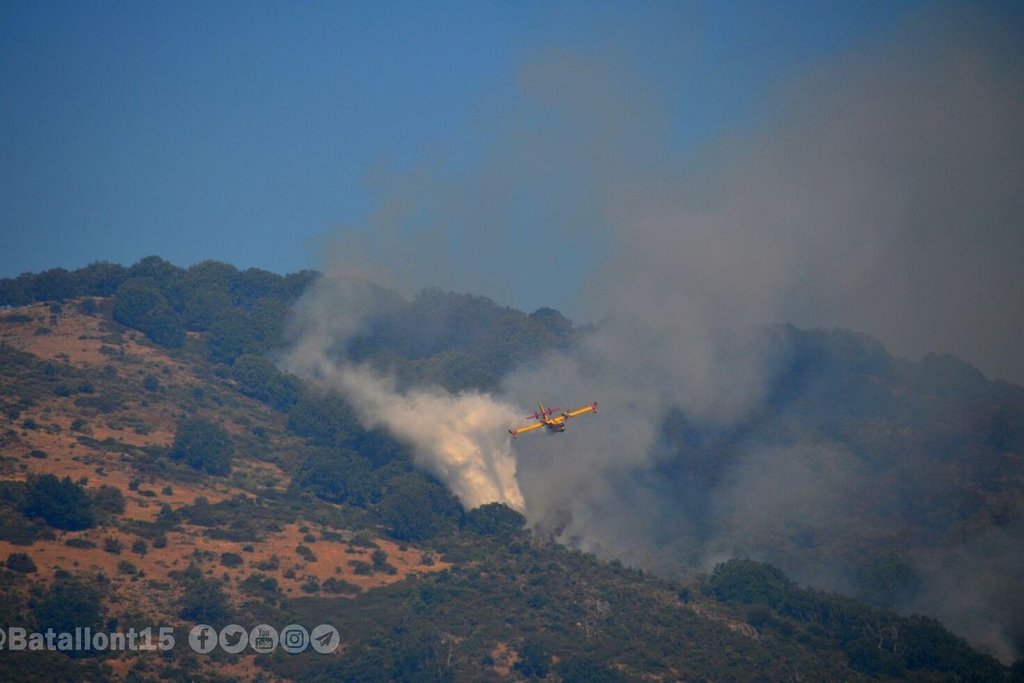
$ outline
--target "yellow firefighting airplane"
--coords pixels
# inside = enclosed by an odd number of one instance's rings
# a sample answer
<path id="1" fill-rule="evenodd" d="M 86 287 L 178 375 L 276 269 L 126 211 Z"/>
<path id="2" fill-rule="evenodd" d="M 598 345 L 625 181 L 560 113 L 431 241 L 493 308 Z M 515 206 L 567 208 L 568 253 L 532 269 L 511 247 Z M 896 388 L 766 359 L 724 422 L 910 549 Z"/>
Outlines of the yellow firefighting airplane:
<path id="1" fill-rule="evenodd" d="M 539 404 L 539 410 L 526 417 L 529 419 L 534 419 L 538 421 L 517 429 L 508 430 L 514 440 L 520 434 L 546 427 L 553 433 L 565 432 L 567 420 L 584 414 L 597 411 L 599 405 L 595 402 L 587 406 L 570 411 L 566 411 L 554 417 L 551 416 L 559 409 L 555 408 L 545 408 L 543 404 Z"/>

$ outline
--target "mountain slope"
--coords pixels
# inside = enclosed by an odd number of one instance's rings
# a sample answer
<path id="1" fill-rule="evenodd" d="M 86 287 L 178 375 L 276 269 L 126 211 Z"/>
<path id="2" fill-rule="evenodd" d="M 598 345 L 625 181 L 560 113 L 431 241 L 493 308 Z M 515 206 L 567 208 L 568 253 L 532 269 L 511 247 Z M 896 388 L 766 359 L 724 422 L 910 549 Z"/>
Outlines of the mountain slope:
<path id="1" fill-rule="evenodd" d="M 283 342 L 281 321 L 264 324 L 302 289 L 283 289 L 287 279 L 207 263 L 186 271 L 149 258 L 129 269 L 110 266 L 102 288 L 79 274 L 18 279 L 17 290 L 65 296 L 0 312 L 0 367 L 2 371 L 0 557 L 6 559 L 0 607 L 4 623 L 36 628 L 76 622 L 112 630 L 173 624 L 179 644 L 169 655 L 146 652 L 82 658 L 43 652 L 9 653 L 3 678 L 256 678 L 262 674 L 294 680 L 509 680 L 545 676 L 555 680 L 858 680 L 872 678 L 999 680 L 1012 674 L 929 619 L 903 617 L 838 596 L 799 588 L 770 565 L 737 561 L 671 581 L 545 541 L 525 530 L 523 516 L 500 505 L 464 512 L 443 486 L 413 467 L 409 447 L 383 430 L 362 427 L 350 406 L 281 374 L 264 355 Z M 861 337 L 786 329 L 792 354 L 764 408 L 738 425 L 710 427 L 673 412 L 665 422 L 661 478 L 671 486 L 711 489 L 735 482 L 743 460 L 735 444 L 839 442 L 882 481 L 913 481 L 922 457 L 944 485 L 978 490 L 964 508 L 936 509 L 935 500 L 895 500 L 903 525 L 892 534 L 916 538 L 938 529 L 932 548 L 953 534 L 1014 523 L 1021 487 L 1011 462 L 1019 450 L 1019 388 L 990 384 L 950 358 L 905 365 Z M 413 382 L 488 388 L 519 359 L 572 343 L 573 327 L 553 311 L 526 315 L 478 298 L 430 292 L 395 307 L 348 350 Z M 197 623 L 334 624 L 342 635 L 339 655 L 196 655 L 185 642 L 189 627 Z M 840 551 L 803 528 L 760 524 L 754 537 L 783 560 Z M 877 542 L 870 509 L 853 511 L 846 541 Z M 898 561 L 869 585 L 901 587 Z M 440 321 L 433 333 L 416 336 L 426 321 Z"/>

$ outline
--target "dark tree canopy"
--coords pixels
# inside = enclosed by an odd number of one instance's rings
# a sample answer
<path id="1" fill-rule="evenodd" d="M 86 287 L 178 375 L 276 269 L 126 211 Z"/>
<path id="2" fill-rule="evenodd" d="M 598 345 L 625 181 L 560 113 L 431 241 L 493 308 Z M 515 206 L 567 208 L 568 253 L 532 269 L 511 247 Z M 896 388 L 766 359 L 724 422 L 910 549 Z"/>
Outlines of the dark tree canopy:
<path id="1" fill-rule="evenodd" d="M 301 466 L 295 477 L 295 483 L 310 490 L 319 497 L 332 502 L 346 503 L 360 507 L 365 507 L 379 498 L 379 486 L 367 460 L 350 450 L 342 448 L 316 449 Z"/>
<path id="2" fill-rule="evenodd" d="M 51 628 L 56 632 L 74 632 L 75 627 L 99 629 L 102 623 L 101 607 L 102 603 L 102 593 L 96 584 L 77 577 L 70 577 L 56 580 L 35 607 L 33 611 L 37 628 L 41 631 Z"/>
<path id="3" fill-rule="evenodd" d="M 380 505 L 380 513 L 383 520 L 391 529 L 394 536 L 403 540 L 418 541 L 449 533 L 456 528 L 461 512 L 460 504 L 443 486 L 416 473 L 411 473 L 392 479 Z"/>
<path id="4" fill-rule="evenodd" d="M 69 477 L 59 478 L 51 474 L 29 476 L 22 509 L 25 515 L 31 517 L 41 517 L 52 527 L 68 530 L 79 530 L 91 527 L 96 523 L 96 515 L 92 498 L 84 486 L 72 481 Z"/>
<path id="5" fill-rule="evenodd" d="M 502 503 L 492 502 L 467 511 L 463 519 L 464 528 L 479 534 L 504 538 L 512 536 L 523 530 L 526 520 L 524 515 Z"/>
<path id="6" fill-rule="evenodd" d="M 852 599 L 799 587 L 773 565 L 749 560 L 730 560 L 715 567 L 707 583 L 708 593 L 724 602 L 753 605 L 761 624 L 772 624 L 772 614 L 801 623 L 812 623 L 834 635 L 853 668 L 872 676 L 905 676 L 907 672 L 925 669 L 950 673 L 955 680 L 1000 680 L 1002 670 L 995 658 L 977 652 L 933 619 L 918 616 L 901 617 L 893 613 L 869 607 Z"/>
<path id="7" fill-rule="evenodd" d="M 537 639 L 532 638 L 525 641 L 520 649 L 519 660 L 514 666 L 525 678 L 546 678 L 550 671 L 551 663 L 551 656 L 543 642 Z"/>
<path id="8" fill-rule="evenodd" d="M 230 605 L 221 585 L 218 581 L 204 577 L 196 565 L 190 565 L 182 574 L 180 580 L 184 588 L 178 614 L 181 618 L 198 623 L 204 623 L 217 627 L 226 624 L 230 616 Z"/>
<path id="9" fill-rule="evenodd" d="M 214 475 L 225 475 L 229 473 L 234 450 L 229 436 L 225 430 L 216 424 L 200 419 L 186 419 L 179 425 L 175 439 L 170 452 L 172 459 L 183 461 L 195 469 L 202 470 Z"/>
<path id="10" fill-rule="evenodd" d="M 164 346 L 175 347 L 181 346 L 184 341 L 184 331 L 179 316 L 171 307 L 164 294 L 155 282 L 141 278 L 133 278 L 125 281 L 118 290 L 114 308 L 114 317 L 118 322 L 141 331 L 155 342 Z"/>
<path id="11" fill-rule="evenodd" d="M 360 429 L 358 421 L 351 406 L 340 397 L 332 395 L 327 396 L 308 394 L 295 404 L 289 412 L 287 424 L 289 430 L 298 435 L 306 438 L 315 445 L 328 447 L 347 444 L 352 435 Z"/>
<path id="12" fill-rule="evenodd" d="M 267 404 L 279 410 L 289 411 L 299 399 L 301 389 L 299 383 L 294 377 L 284 374 L 267 358 L 253 354 L 246 354 L 237 358 L 232 367 L 232 376 L 238 384 L 239 391 L 245 395 Z"/>

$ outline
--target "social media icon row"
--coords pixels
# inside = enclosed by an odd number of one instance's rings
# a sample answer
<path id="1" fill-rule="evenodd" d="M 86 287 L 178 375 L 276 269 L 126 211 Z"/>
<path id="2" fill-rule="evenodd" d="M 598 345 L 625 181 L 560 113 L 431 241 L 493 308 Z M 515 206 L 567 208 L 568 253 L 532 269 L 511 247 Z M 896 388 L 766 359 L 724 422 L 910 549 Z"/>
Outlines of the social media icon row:
<path id="1" fill-rule="evenodd" d="M 315 651 L 325 654 L 333 652 L 340 645 L 340 635 L 336 628 L 329 624 L 322 624 L 314 628 L 311 633 L 304 627 L 298 624 L 292 624 L 285 627 L 279 632 L 275 627 L 267 624 L 261 624 L 249 630 L 237 624 L 230 624 L 218 630 L 206 624 L 198 624 L 190 630 L 188 639 L 191 648 L 197 653 L 206 654 L 218 647 L 230 654 L 240 653 L 248 647 L 258 654 L 266 654 L 272 652 L 279 646 L 285 651 L 291 654 L 297 654 L 312 646 Z"/>

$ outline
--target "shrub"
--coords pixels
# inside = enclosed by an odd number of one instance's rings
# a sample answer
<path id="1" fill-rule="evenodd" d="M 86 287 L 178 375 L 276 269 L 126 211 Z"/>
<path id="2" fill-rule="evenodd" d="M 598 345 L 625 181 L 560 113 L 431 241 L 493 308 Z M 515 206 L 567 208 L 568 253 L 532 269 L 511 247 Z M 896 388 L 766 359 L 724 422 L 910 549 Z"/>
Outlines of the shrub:
<path id="1" fill-rule="evenodd" d="M 349 544 L 354 547 L 373 548 L 375 549 L 379 547 L 375 541 L 364 533 L 354 535 Z"/>
<path id="2" fill-rule="evenodd" d="M 361 591 L 360 587 L 344 580 L 338 579 L 334 577 L 330 577 L 323 582 L 321 586 L 322 590 L 330 593 L 351 595 L 359 593 Z"/>
<path id="3" fill-rule="evenodd" d="M 255 573 L 248 576 L 240 585 L 242 591 L 250 594 L 267 596 L 276 594 L 279 590 L 278 582 L 275 578 L 259 573 Z"/>
<path id="4" fill-rule="evenodd" d="M 118 515 L 124 513 L 126 504 L 125 497 L 121 490 L 113 486 L 107 485 L 102 485 L 93 495 L 93 504 L 97 512 L 103 515 Z"/>
<path id="5" fill-rule="evenodd" d="M 97 307 L 94 298 L 88 297 L 81 301 L 77 307 L 77 310 L 84 315 L 92 315 L 96 313 Z"/>
<path id="6" fill-rule="evenodd" d="M 351 560 L 347 563 L 353 568 L 353 572 L 357 575 L 371 575 L 374 573 L 373 566 L 369 563 L 359 560 Z"/>
<path id="7" fill-rule="evenodd" d="M 264 571 L 276 571 L 279 567 L 279 558 L 275 555 L 273 555 L 267 560 L 257 563 L 257 569 Z"/>
<path id="8" fill-rule="evenodd" d="M 6 562 L 7 568 L 14 572 L 23 573 L 33 573 L 37 571 L 37 567 L 33 560 L 27 553 L 18 552 L 8 554 Z"/>
<path id="9" fill-rule="evenodd" d="M 103 551 L 113 554 L 120 554 L 123 549 L 123 545 L 119 539 L 113 537 L 109 537 L 104 540 L 103 547 Z"/>
<path id="10" fill-rule="evenodd" d="M 220 565 L 231 568 L 239 566 L 243 563 L 243 559 L 239 554 L 231 552 L 222 552 L 220 558 Z"/>
<path id="11" fill-rule="evenodd" d="M 388 556 L 387 552 L 379 548 L 372 553 L 372 561 L 374 569 L 379 570 L 383 570 L 384 566 L 387 564 Z"/>

